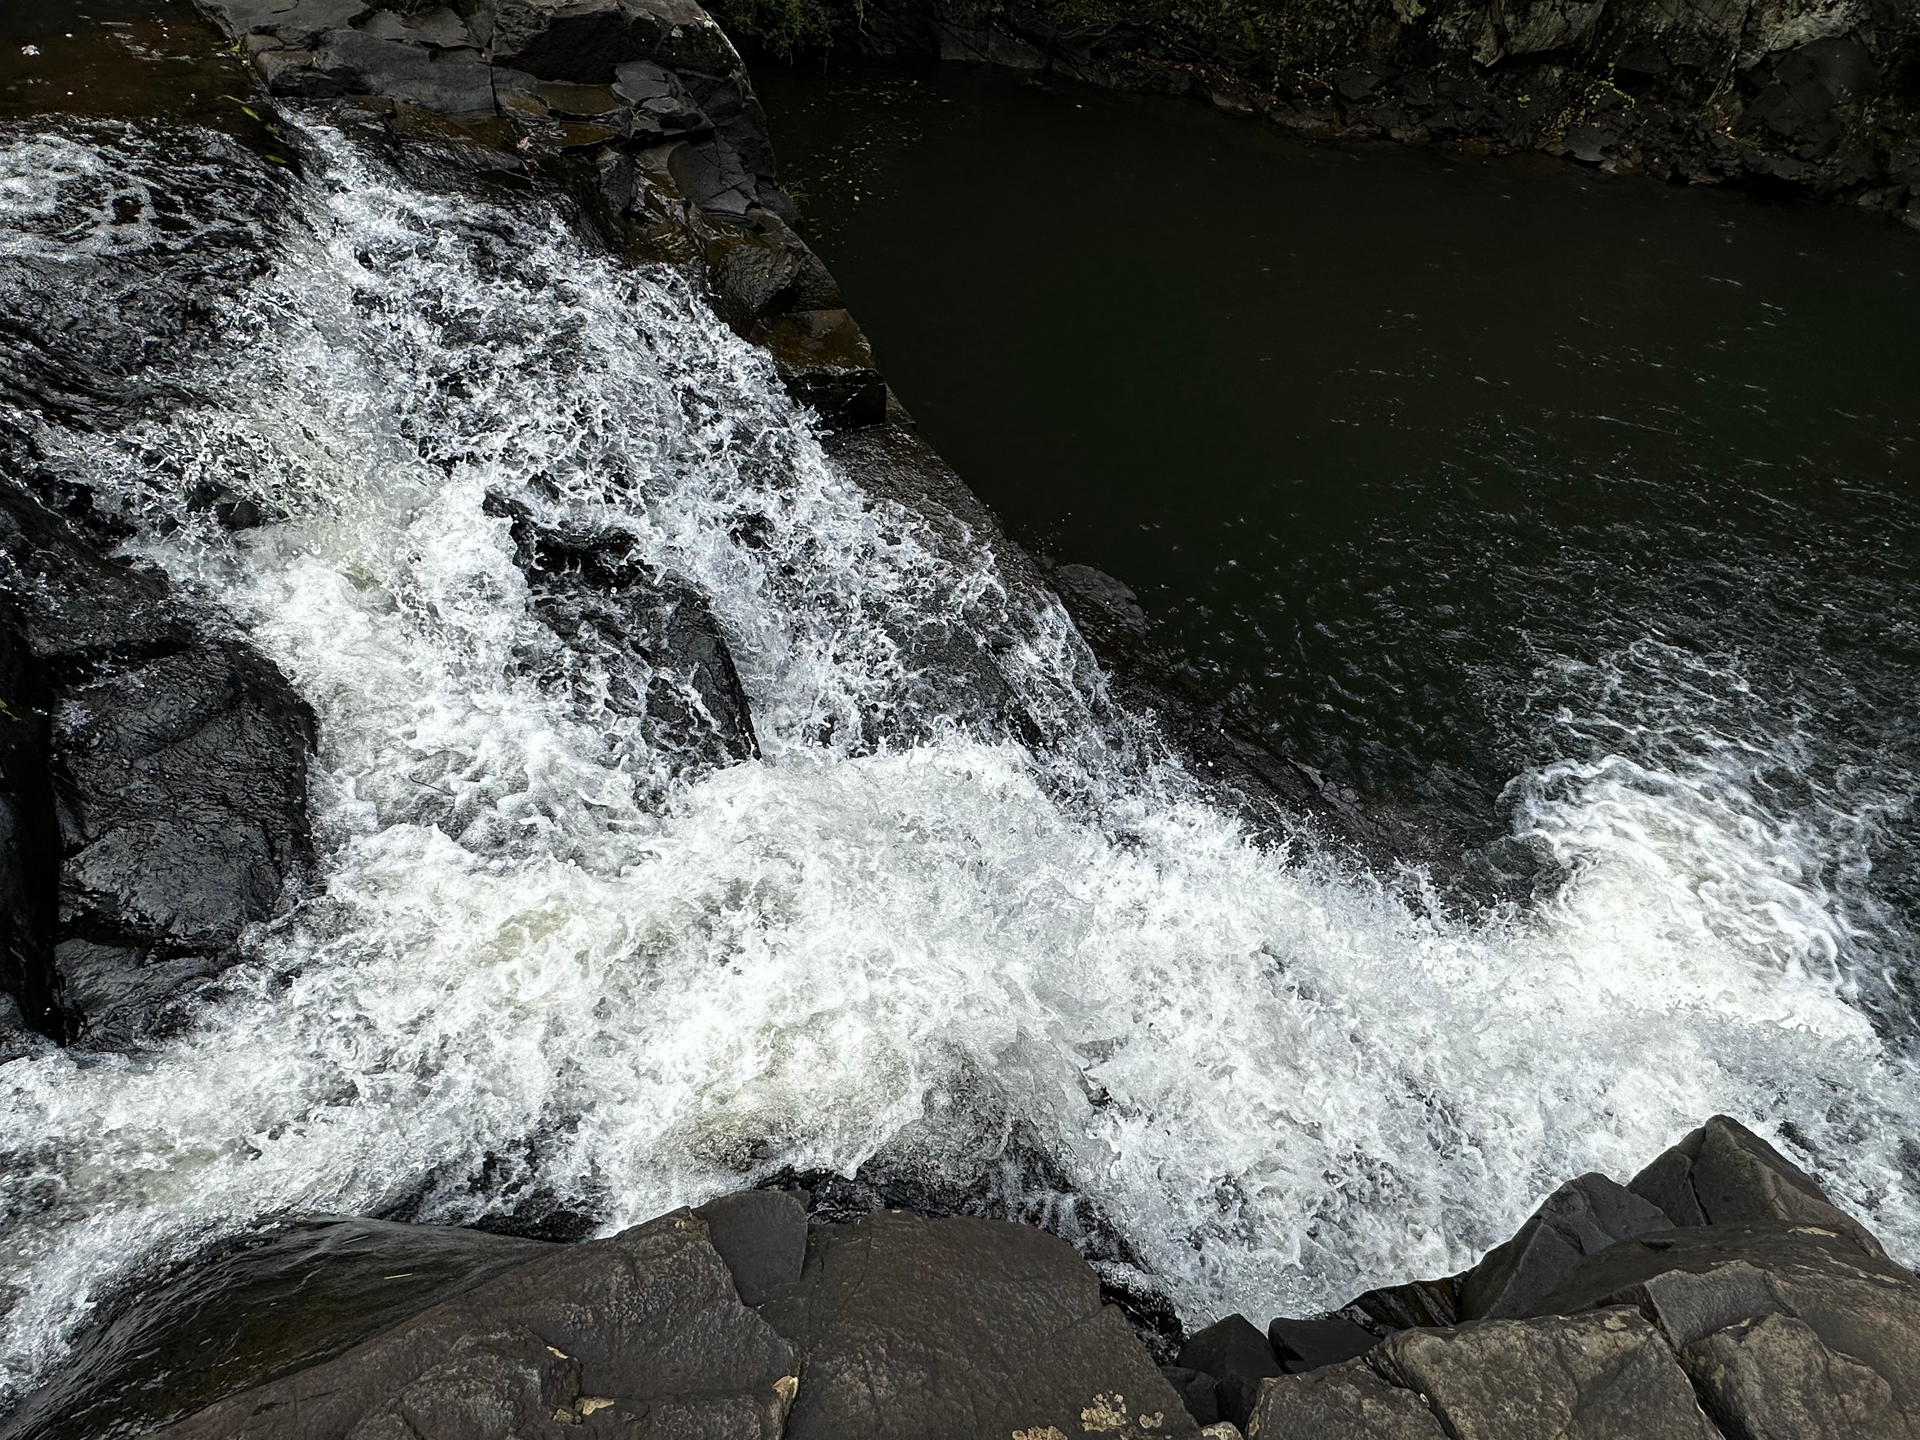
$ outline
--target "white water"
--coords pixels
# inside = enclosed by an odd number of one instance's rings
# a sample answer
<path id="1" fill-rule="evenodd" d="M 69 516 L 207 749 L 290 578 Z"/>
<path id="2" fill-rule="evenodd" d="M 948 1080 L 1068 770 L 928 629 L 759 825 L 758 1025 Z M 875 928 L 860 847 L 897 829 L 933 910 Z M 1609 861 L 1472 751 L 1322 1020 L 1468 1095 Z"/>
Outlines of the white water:
<path id="1" fill-rule="evenodd" d="M 1172 772 L 1106 763 L 1082 650 L 1057 611 L 1014 616 L 1008 678 L 1054 742 L 1039 759 L 994 730 L 916 713 L 899 637 L 920 621 L 954 625 L 1007 604 L 990 555 L 945 560 L 909 516 L 869 504 L 829 463 L 767 368 L 672 277 L 623 273 L 550 224 L 410 188 L 318 133 L 327 173 L 304 194 L 270 273 L 234 302 L 226 344 L 194 382 L 204 401 L 130 436 L 42 435 L 57 460 L 147 518 L 188 522 L 141 547 L 269 652 L 318 711 L 322 740 L 313 780 L 326 892 L 252 941 L 253 962 L 200 1030 L 133 1059 L 42 1055 L 0 1068 L 6 1281 L 21 1293 L 0 1345 L 0 1374 L 17 1386 L 53 1360 L 91 1294 L 210 1234 L 281 1212 L 372 1212 L 428 1188 L 427 1217 L 454 1222 L 511 1206 L 501 1187 L 529 1176 L 617 1227 L 790 1166 L 851 1170 L 878 1155 L 965 1178 L 990 1165 L 1019 1121 L 1122 1232 L 1189 1321 L 1315 1309 L 1372 1284 L 1457 1269 L 1507 1233 L 1554 1184 L 1589 1167 L 1625 1177 L 1710 1112 L 1797 1126 L 1824 1178 L 1904 1255 L 1920 1252 L 1920 1209 L 1902 1181 L 1897 1137 L 1920 1092 L 1856 1007 L 1852 924 L 1826 888 L 1828 833 L 1765 811 L 1734 755 L 1658 770 L 1627 754 L 1517 778 L 1521 817 L 1575 873 L 1539 911 L 1458 924 L 1310 851 L 1263 851 Z M 486 492 L 633 533 L 649 558 L 700 588 L 730 636 L 767 758 L 691 773 L 582 688 L 556 695 L 531 682 L 527 657 L 552 652 Z M 0 159 L 0 225 L 43 238 L 62 188 L 96 174 L 84 155 L 45 165 L 15 147 Z M 259 495 L 288 518 L 229 539 L 186 513 L 183 497 L 207 478 Z M 90 254 L 120 253 L 98 210 L 72 237 Z M 109 159 L 121 179 L 165 158 L 125 141 Z M 465 1184 L 494 1155 L 493 1189 Z"/>

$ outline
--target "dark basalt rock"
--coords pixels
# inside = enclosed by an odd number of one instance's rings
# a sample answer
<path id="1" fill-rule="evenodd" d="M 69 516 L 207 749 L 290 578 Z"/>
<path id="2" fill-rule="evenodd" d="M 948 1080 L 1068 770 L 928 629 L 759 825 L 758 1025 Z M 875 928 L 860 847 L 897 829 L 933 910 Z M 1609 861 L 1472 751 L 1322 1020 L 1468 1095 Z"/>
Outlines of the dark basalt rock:
<path id="1" fill-rule="evenodd" d="M 1484 1321 L 1448 1330 L 1414 1329 L 1389 1337 L 1367 1360 L 1377 1373 L 1425 1399 L 1451 1440 L 1509 1440 L 1518 1436 L 1577 1436 L 1584 1440 L 1722 1440 L 1699 1406 L 1687 1377 L 1663 1337 L 1635 1309 L 1610 1307 L 1576 1316 L 1517 1321 Z"/>
<path id="2" fill-rule="evenodd" d="M 310 1219 L 268 1227 L 191 1258 L 157 1278 L 103 1298 L 52 1382 L 30 1396 L 0 1426 L 0 1440 L 95 1440 L 144 1434 L 236 1393 L 320 1364 L 422 1312 L 553 1250 L 551 1245 L 464 1229 L 357 1219 Z"/>
<path id="3" fill-rule="evenodd" d="M 1357 1360 L 1264 1384 L 1245 1430 L 1250 1439 L 1287 1440 L 1297 1436 L 1329 1440 L 1457 1440 L 1446 1431 L 1422 1397 L 1383 1378 L 1364 1363 Z"/>
<path id="4" fill-rule="evenodd" d="M 808 1241 L 809 1219 L 805 1197 L 790 1190 L 754 1190 L 725 1195 L 694 1210 L 707 1226 L 710 1242 L 728 1265 L 743 1303 L 755 1307 L 801 1281 Z"/>
<path id="5" fill-rule="evenodd" d="M 0 482 L 0 592 L 12 611 L 7 627 L 23 727 L 10 738 L 7 805 L 26 842 L 12 874 L 20 905 L 9 908 L 13 943 L 1 978 L 29 1026 L 56 1039 L 115 1046 L 167 1023 L 188 982 L 216 974 L 234 961 L 241 931 L 276 912 L 287 885 L 308 875 L 312 859 L 306 811 L 306 759 L 315 734 L 312 714 L 274 667 L 239 641 L 214 637 L 171 598 L 161 577 L 108 563 L 33 498 Z M 58 841 L 50 846 L 43 798 L 51 791 Z M 47 890 L 49 855 L 57 858 L 57 903 Z M 47 911 L 58 903 L 48 948 Z"/>
<path id="6" fill-rule="evenodd" d="M 1880 1253 L 1878 1242 L 1864 1226 L 1834 1206 L 1814 1180 L 1762 1139 L 1729 1117 L 1718 1115 L 1655 1160 L 1630 1183 L 1630 1190 L 1659 1208 L 1676 1225 L 1722 1224 L 1745 1221 L 1781 1221 L 1831 1229 L 1847 1235 L 1870 1253 Z"/>
<path id="7" fill-rule="evenodd" d="M 1292 1319 L 1281 1317 L 1269 1322 L 1268 1341 L 1286 1373 L 1303 1373 L 1363 1356 L 1377 1344 L 1381 1337 L 1343 1317 L 1332 1316 L 1318 1319 Z"/>
<path id="8" fill-rule="evenodd" d="M 581 533 L 539 523 L 527 507 L 493 494 L 485 501 L 488 513 L 510 519 L 516 562 L 527 578 L 535 613 L 565 645 L 564 658 L 531 657 L 545 687 L 576 691 L 586 703 L 649 721 L 650 738 L 685 765 L 723 765 L 759 755 L 748 702 L 723 633 L 702 598 L 689 586 L 653 571 L 635 553 L 632 538 L 619 532 Z"/>
<path id="9" fill-rule="evenodd" d="M 1215 1424 L 1222 1419 L 1218 1401 L 1217 1383 L 1213 1376 L 1184 1366 L 1161 1366 L 1161 1373 L 1179 1396 L 1187 1412 L 1195 1423 L 1203 1427 Z"/>
<path id="10" fill-rule="evenodd" d="M 760 1307 L 768 1322 L 796 1343 L 805 1368 L 785 1434 L 791 1440 L 841 1440 L 854 1436 L 923 1437 L 930 1440 L 1057 1434 L 1137 1437 L 1194 1435 L 1197 1429 L 1116 1308 L 1102 1305 L 1097 1278 L 1063 1241 L 1026 1227 L 964 1217 L 933 1221 L 902 1213 L 878 1213 L 852 1225 L 817 1228 L 810 1237 L 802 1281 Z"/>
<path id="11" fill-rule="evenodd" d="M 1180 1353 L 1180 1366 L 1213 1376 L 1216 1386 L 1216 1405 L 1219 1417 L 1244 1428 L 1252 1412 L 1262 1381 L 1284 1373 L 1267 1337 L 1242 1315 L 1231 1315 L 1192 1335 Z"/>
<path id="12" fill-rule="evenodd" d="M 702 1436 L 717 1440 L 775 1440 L 799 1382 L 796 1350 L 739 1300 L 733 1278 L 698 1217 L 683 1209 L 607 1240 L 560 1248 L 431 1309 L 325 1363 L 221 1402 L 160 1433 L 175 1440 L 246 1436 L 251 1440 L 317 1440 L 321 1437 L 432 1436 L 436 1440 L 533 1440 L 586 1433 Z"/>
<path id="13" fill-rule="evenodd" d="M 1587 1174 L 1567 1183 L 1549 1197 L 1514 1237 L 1487 1254 L 1459 1283 L 1462 1319 L 1507 1318 L 1533 1313 L 1533 1307 L 1576 1269 L 1584 1257 L 1594 1255 L 1623 1239 L 1672 1228 L 1672 1222 L 1653 1204 L 1600 1174 Z"/>
<path id="14" fill-rule="evenodd" d="M 1719 1115 L 1657 1160 L 1627 1189 L 1591 1174 L 1560 1188 L 1518 1234 L 1458 1279 L 1397 1288 L 1398 1306 L 1380 1305 L 1377 1291 L 1343 1311 L 1385 1337 L 1365 1336 L 1363 1358 L 1343 1358 L 1336 1333 L 1317 1368 L 1306 1353 L 1329 1321 L 1275 1321 L 1271 1333 L 1291 1374 L 1262 1383 L 1247 1435 L 1313 1433 L 1333 1439 L 1446 1435 L 1451 1440 L 1501 1440 L 1530 1435 L 1632 1440 L 1651 1435 L 1781 1440 L 1908 1440 L 1920 1431 L 1920 1281 L 1887 1259 L 1874 1238 L 1830 1202 L 1809 1177 L 1736 1121 Z M 1439 1291 L 1476 1313 L 1512 1317 L 1450 1323 L 1410 1298 Z M 1697 1185 L 1721 1213 L 1709 1223 Z"/>

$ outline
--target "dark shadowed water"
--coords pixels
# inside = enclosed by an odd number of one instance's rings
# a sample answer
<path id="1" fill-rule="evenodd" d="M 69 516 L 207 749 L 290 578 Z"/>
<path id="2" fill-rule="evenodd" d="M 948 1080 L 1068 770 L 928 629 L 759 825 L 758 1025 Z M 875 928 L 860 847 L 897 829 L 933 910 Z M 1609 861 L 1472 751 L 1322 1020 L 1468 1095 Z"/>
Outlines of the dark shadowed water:
<path id="1" fill-rule="evenodd" d="M 1764 822 L 1871 830 L 1881 891 L 1901 889 L 1893 813 L 1905 803 L 1914 748 L 1916 496 L 1920 496 L 1920 236 L 1853 212 L 1602 176 L 1539 158 L 1302 142 L 1184 101 L 1146 101 L 963 67 L 841 59 L 826 70 L 757 65 L 785 170 L 892 383 L 929 437 L 1021 537 L 1058 557 L 1106 568 L 1136 587 L 1169 649 L 1246 723 L 1363 791 L 1415 797 L 1473 829 L 1541 797 L 1502 789 L 1537 766 L 1735 764 Z"/>

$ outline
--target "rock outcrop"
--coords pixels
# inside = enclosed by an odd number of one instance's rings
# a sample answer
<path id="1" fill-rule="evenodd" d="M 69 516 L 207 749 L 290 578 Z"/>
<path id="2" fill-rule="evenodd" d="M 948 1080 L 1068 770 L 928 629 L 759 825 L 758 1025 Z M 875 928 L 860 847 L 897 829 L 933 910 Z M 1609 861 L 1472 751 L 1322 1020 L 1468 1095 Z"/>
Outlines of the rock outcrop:
<path id="1" fill-rule="evenodd" d="M 1132 1440 L 1195 1435 L 1197 1428 L 1118 1312 L 1101 1303 L 1097 1278 L 1063 1241 L 1019 1225 L 963 1218 L 932 1221 L 894 1212 L 808 1230 L 804 1200 L 788 1192 L 747 1192 L 659 1218 L 607 1240 L 552 1248 L 325 1361 L 219 1401 L 160 1433 L 172 1439 L 430 1436 L 437 1440 L 494 1440 L 587 1434 L 709 1437 L 713 1440 L 875 1436 L 1046 1440 L 1066 1434 Z M 39 1436 L 65 1435 L 56 1418 Z M 486 1245 L 528 1245 L 478 1236 Z"/>
<path id="2" fill-rule="evenodd" d="M 794 231 L 798 210 L 778 184 L 765 118 L 740 57 L 718 25 L 692 0 L 486 0 L 453 8 L 374 0 L 195 0 L 245 48 L 269 95 L 294 99 L 341 99 L 386 115 L 402 134 L 460 130 L 504 169 L 539 166 L 587 175 L 591 202 L 614 240 L 636 258 L 684 262 L 704 271 L 723 314 L 741 334 L 770 352 L 788 389 L 837 429 L 878 424 L 886 418 L 887 392 L 865 337 L 844 307 L 830 273 Z"/>
<path id="3" fill-rule="evenodd" d="M 1272 0 L 1268 3 L 1032 0 L 993 7 L 968 0 L 870 0 L 818 7 L 812 40 L 1055 73 L 1101 85 L 1195 96 L 1309 135 L 1382 137 L 1544 151 L 1613 173 L 1642 173 L 1695 183 L 1758 182 L 1894 213 L 1920 228 L 1920 9 L 1883 0 L 1841 0 L 1820 4 L 1709 0 L 1678 6 L 1655 0 Z M 764 0 L 733 0 L 721 18 L 750 30 L 789 12 Z"/>
<path id="4" fill-rule="evenodd" d="M 288 885 L 311 870 L 306 767 L 314 717 L 274 666 L 241 641 L 214 634 L 170 594 L 162 576 L 105 561 L 64 519 L 0 478 L 0 759 L 0 893 L 6 917 L 0 983 L 24 1029 L 65 1042 L 112 1047 L 165 1025 L 185 989 L 233 964 L 243 929 L 276 913 Z"/>
<path id="5" fill-rule="evenodd" d="M 1734 1121 L 1718 1116 L 1648 1168 L 1671 1179 L 1681 1161 L 1737 1152 L 1738 1185 L 1717 1191 L 1712 1160 L 1698 1173 L 1741 1218 L 1701 1219 L 1682 1190 L 1666 1190 L 1678 1216 L 1596 1175 L 1562 1186 L 1519 1234 L 1463 1275 L 1400 1289 L 1399 1314 L 1423 1304 L 1502 1312 L 1499 1317 L 1393 1324 L 1382 1296 L 1314 1320 L 1277 1319 L 1267 1334 L 1235 1315 L 1191 1336 L 1177 1366 L 1158 1371 L 1085 1262 L 1059 1239 L 1013 1222 L 886 1211 L 830 1222 L 797 1190 L 743 1191 L 597 1241 L 561 1246 L 465 1231 L 359 1221 L 305 1221 L 243 1242 L 109 1305 L 63 1380 L 32 1398 L 0 1433 L 11 1440 L 157 1432 L 173 1440 L 410 1437 L 481 1440 L 586 1434 L 804 1440 L 1057 1440 L 1069 1436 L 1359 1440 L 1909 1440 L 1920 1431 L 1920 1284 L 1788 1161 Z"/>
<path id="6" fill-rule="evenodd" d="M 1721 1115 L 1680 1141 L 1625 1187 L 1596 1174 L 1579 1177 L 1555 1192 L 1517 1234 L 1461 1275 L 1370 1292 L 1325 1317 L 1274 1320 L 1265 1341 L 1244 1317 L 1230 1317 L 1194 1337 L 1182 1357 L 1185 1394 L 1199 1396 L 1194 1415 L 1246 1411 L 1245 1433 L 1274 1440 L 1305 1433 L 1331 1440 L 1643 1440 L 1650 1436 L 1772 1440 L 1901 1440 L 1920 1432 L 1920 1281 L 1888 1258 L 1866 1227 L 1834 1206 L 1811 1178 L 1747 1128 Z M 1188 1378 L 1209 1358 L 1217 1367 L 1211 1395 Z"/>

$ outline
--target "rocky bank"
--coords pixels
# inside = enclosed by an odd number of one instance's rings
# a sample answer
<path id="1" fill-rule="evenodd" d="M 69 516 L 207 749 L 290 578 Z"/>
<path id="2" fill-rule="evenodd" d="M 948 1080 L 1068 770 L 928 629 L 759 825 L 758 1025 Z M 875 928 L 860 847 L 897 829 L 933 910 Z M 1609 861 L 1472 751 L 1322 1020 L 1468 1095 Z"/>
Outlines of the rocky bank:
<path id="1" fill-rule="evenodd" d="M 1591 1173 L 1561 1186 L 1515 1236 L 1462 1274 L 1366 1293 L 1335 1312 L 1305 1318 L 1227 1316 L 1188 1339 L 1176 1365 L 1157 1367 L 1083 1261 L 1059 1239 L 1016 1223 L 882 1211 L 847 1223 L 809 1223 L 807 1195 L 791 1190 L 744 1191 L 598 1240 L 562 1246 L 462 1231 L 348 1220 L 303 1222 L 200 1262 L 108 1312 L 79 1346 L 67 1379 L 32 1399 L 2 1432 L 12 1438 L 160 1434 L 172 1440 L 496 1440 L 601 1435 L 753 1440 L 1059 1440 L 1082 1436 L 1292 1440 L 1895 1440 L 1920 1428 L 1920 1281 L 1766 1142 L 1727 1117 L 1714 1117 L 1625 1184 Z"/>
<path id="2" fill-rule="evenodd" d="M 1007 5 L 951 0 L 732 0 L 719 11 L 730 24 L 780 46 L 920 53 L 1062 76 L 1115 88 L 1187 95 L 1308 135 L 1452 143 L 1497 150 L 1537 150 L 1615 174 L 1645 174 L 1682 183 L 1750 183 L 1882 210 L 1920 229 L 1920 10 L 1902 0 L 1286 0 L 1017 0 Z"/>

